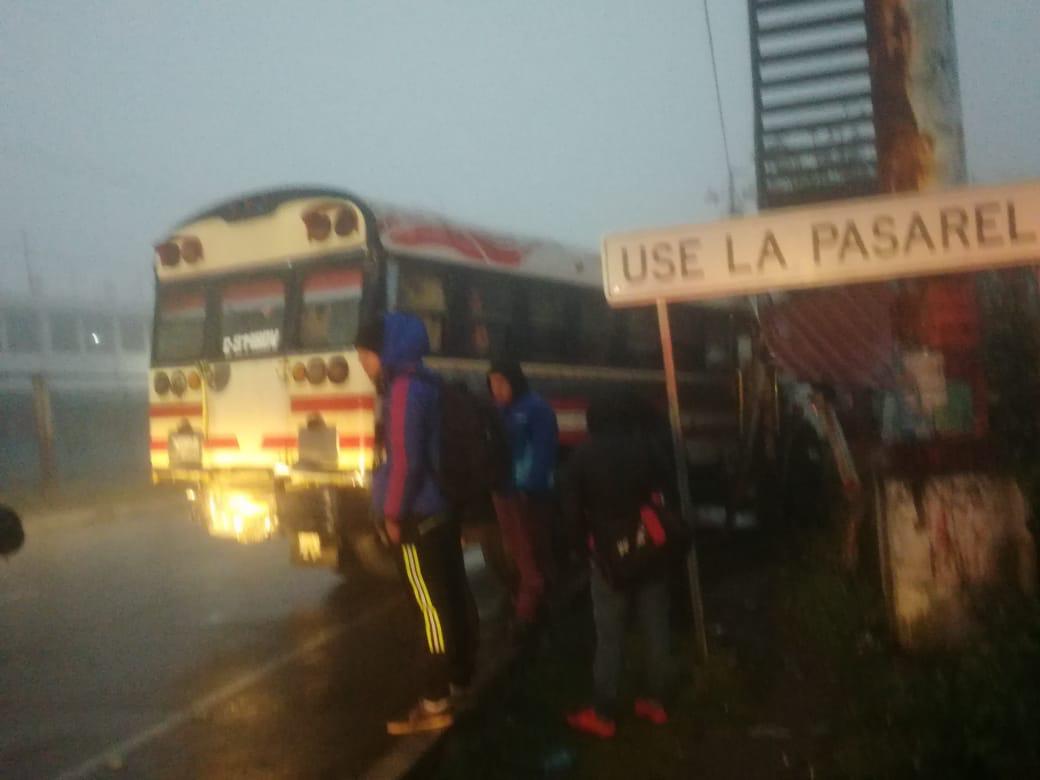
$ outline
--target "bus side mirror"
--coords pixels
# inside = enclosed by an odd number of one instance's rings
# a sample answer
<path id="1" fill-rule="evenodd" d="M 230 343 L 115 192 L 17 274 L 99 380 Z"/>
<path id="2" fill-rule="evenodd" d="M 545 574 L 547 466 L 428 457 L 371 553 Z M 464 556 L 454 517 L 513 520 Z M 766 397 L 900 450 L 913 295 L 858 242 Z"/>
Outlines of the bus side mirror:
<path id="1" fill-rule="evenodd" d="M 6 506 L 0 505 L 0 557 L 6 557 L 15 553 L 23 546 L 25 537 L 23 528 L 19 517 L 13 510 Z"/>

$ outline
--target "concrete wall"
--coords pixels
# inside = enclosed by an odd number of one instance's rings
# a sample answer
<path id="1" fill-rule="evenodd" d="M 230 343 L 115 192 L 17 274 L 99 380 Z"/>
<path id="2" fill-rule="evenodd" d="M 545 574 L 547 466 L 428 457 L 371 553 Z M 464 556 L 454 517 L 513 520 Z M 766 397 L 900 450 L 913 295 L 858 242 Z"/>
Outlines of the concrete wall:
<path id="1" fill-rule="evenodd" d="M 129 384 L 97 385 L 54 385 L 50 389 L 54 431 L 54 452 L 57 484 L 96 482 L 103 486 L 116 486 L 121 482 L 139 482 L 147 478 L 149 473 L 147 390 L 142 376 L 139 388 Z M 0 489 L 19 490 L 32 489 L 40 484 L 39 451 L 36 438 L 31 388 L 26 381 L 24 388 L 10 382 L 0 389 Z"/>
<path id="2" fill-rule="evenodd" d="M 104 486 L 147 478 L 149 471 L 147 397 L 150 314 L 147 301 L 95 303 L 28 296 L 18 297 L 4 296 L 0 298 L 0 490 L 30 490 L 41 482 L 39 449 L 33 411 L 32 376 L 42 376 L 49 391 L 54 434 L 55 479 L 58 484 L 96 482 Z"/>

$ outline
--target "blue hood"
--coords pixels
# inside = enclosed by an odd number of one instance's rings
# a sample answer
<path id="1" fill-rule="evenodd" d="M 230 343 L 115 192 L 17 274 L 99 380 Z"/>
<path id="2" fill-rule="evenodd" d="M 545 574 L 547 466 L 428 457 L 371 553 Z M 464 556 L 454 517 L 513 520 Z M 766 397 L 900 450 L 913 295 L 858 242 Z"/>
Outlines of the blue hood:
<path id="1" fill-rule="evenodd" d="M 414 316 L 398 312 L 386 314 L 384 321 L 384 330 L 383 345 L 380 356 L 384 371 L 393 375 L 403 370 L 418 368 L 422 365 L 422 358 L 430 352 L 430 346 L 428 336 L 423 322 Z"/>

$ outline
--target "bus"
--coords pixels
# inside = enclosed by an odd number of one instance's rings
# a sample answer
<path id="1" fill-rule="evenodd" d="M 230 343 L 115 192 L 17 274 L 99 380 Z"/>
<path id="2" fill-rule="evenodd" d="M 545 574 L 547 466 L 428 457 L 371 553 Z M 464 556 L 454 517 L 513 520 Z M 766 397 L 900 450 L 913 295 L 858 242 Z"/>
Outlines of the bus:
<path id="1" fill-rule="evenodd" d="M 586 408 L 594 398 L 637 387 L 663 402 L 665 391 L 654 309 L 611 310 L 605 302 L 598 256 L 544 241 L 527 240 L 473 228 L 424 213 L 385 207 L 336 189 L 298 188 L 265 191 L 221 203 L 182 222 L 155 245 L 155 305 L 149 384 L 150 453 L 153 482 L 182 485 L 197 517 L 214 536 L 255 543 L 282 533 L 290 538 L 294 563 L 338 567 L 371 564 L 374 536 L 366 505 L 371 476 L 381 454 L 376 391 L 363 372 L 351 343 L 360 321 L 386 310 L 409 311 L 424 321 L 431 341 L 430 367 L 448 379 L 464 381 L 483 393 L 490 356 L 507 355 L 520 359 L 535 389 L 549 399 L 558 414 L 561 448 L 568 449 L 584 438 Z M 690 454 L 706 463 L 721 461 L 739 438 L 742 367 L 748 360 L 752 320 L 740 310 L 677 306 L 672 309 L 676 359 Z"/>

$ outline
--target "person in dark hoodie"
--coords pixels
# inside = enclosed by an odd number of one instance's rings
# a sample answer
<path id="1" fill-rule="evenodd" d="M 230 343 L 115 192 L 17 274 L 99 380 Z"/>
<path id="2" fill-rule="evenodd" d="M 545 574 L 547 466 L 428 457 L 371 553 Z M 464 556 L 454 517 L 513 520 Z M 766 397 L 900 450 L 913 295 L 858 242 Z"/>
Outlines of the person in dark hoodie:
<path id="1" fill-rule="evenodd" d="M 487 378 L 490 392 L 502 415 L 512 453 L 512 476 L 495 495 L 495 504 L 504 544 L 517 570 L 518 580 L 515 600 L 517 627 L 521 634 L 532 626 L 542 605 L 547 580 L 551 580 L 555 573 L 553 514 L 552 498 L 557 460 L 558 440 L 557 418 L 552 408 L 542 397 L 531 390 L 519 362 L 501 360 L 492 362 Z"/>
<path id="2" fill-rule="evenodd" d="M 362 325 L 355 340 L 361 365 L 382 395 L 382 419 L 386 459 L 373 478 L 373 509 L 382 520 L 387 539 L 397 548 L 410 595 L 414 598 L 429 656 L 423 695 L 403 719 L 387 722 L 388 733 L 400 735 L 445 728 L 453 723 L 452 699 L 469 685 L 475 660 L 475 631 L 468 608 L 472 602 L 462 556 L 459 524 L 449 511 L 437 481 L 440 430 L 439 381 L 421 362 L 430 349 L 424 323 L 409 314 L 391 313 Z"/>
<path id="3" fill-rule="evenodd" d="M 634 715 L 655 724 L 667 723 L 668 717 L 664 705 L 665 693 L 672 674 L 667 567 L 644 572 L 631 581 L 618 581 L 594 542 L 611 538 L 612 531 L 640 512 L 654 493 L 670 493 L 669 456 L 661 445 L 658 426 L 645 404 L 629 396 L 595 402 L 587 412 L 588 439 L 575 450 L 568 462 L 562 488 L 565 515 L 589 550 L 590 588 L 597 639 L 593 664 L 594 697 L 591 705 L 567 715 L 568 724 L 574 729 L 605 739 L 615 734 L 627 612 L 635 611 L 645 644 L 646 672 L 641 696 L 634 701 Z"/>

